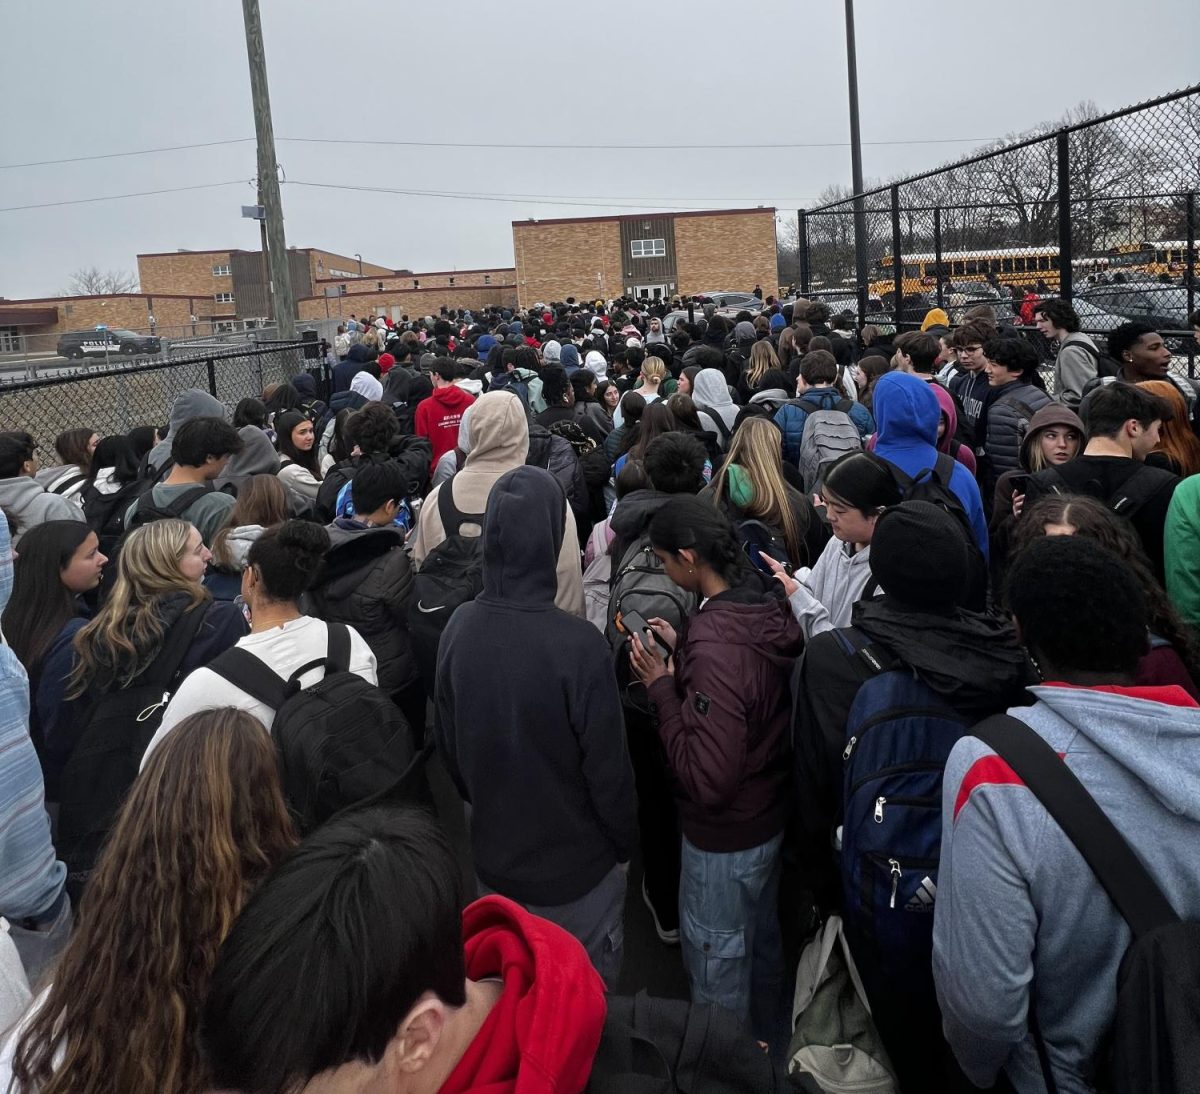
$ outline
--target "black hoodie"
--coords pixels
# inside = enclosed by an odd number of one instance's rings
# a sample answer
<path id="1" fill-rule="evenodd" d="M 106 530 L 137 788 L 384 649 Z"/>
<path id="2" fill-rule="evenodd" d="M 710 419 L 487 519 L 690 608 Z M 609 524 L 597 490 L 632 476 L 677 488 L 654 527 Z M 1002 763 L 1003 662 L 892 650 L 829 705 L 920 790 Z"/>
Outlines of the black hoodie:
<path id="1" fill-rule="evenodd" d="M 524 904 L 561 905 L 587 894 L 617 863 L 629 861 L 636 833 L 636 802 L 632 771 L 626 748 L 622 712 L 609 646 L 594 626 L 555 607 L 558 557 L 562 542 L 566 504 L 562 489 L 548 471 L 524 465 L 504 474 L 489 491 L 484 530 L 483 591 L 455 611 L 441 639 L 437 672 L 435 733 L 440 753 L 464 799 L 472 804 L 471 840 L 476 873 L 487 886 Z"/>
<path id="2" fill-rule="evenodd" d="M 972 722 L 1030 701 L 1024 688 L 1034 682 L 1028 661 L 1010 624 L 996 617 L 960 610 L 951 615 L 927 613 L 885 597 L 857 602 L 852 613 L 852 626 L 912 670 L 949 705 Z M 846 655 L 835 633 L 827 632 L 811 638 L 799 669 L 799 684 L 794 714 L 793 739 L 801 846 L 818 852 L 804 867 L 824 908 L 837 906 L 839 886 L 831 872 L 830 836 L 842 813 L 842 753 L 846 744 L 846 722 L 859 688 L 871 675 L 862 659 Z"/>

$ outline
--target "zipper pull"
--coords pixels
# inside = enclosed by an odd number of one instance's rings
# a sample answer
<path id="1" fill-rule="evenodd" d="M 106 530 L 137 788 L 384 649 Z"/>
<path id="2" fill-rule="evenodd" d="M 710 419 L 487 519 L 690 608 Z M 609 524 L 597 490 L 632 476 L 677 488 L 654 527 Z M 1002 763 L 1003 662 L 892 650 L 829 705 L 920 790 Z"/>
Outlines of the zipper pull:
<path id="1" fill-rule="evenodd" d="M 902 876 L 902 871 L 898 860 L 894 859 L 888 859 L 891 870 L 891 894 L 888 908 L 895 909 L 898 886 Z"/>
<path id="2" fill-rule="evenodd" d="M 876 823 L 882 823 L 884 818 L 884 806 L 887 800 L 883 795 L 876 799 L 873 816 Z"/>
<path id="3" fill-rule="evenodd" d="M 843 761 L 847 761 L 850 757 L 853 750 L 857 742 L 857 736 L 852 736 L 842 754 Z"/>
<path id="4" fill-rule="evenodd" d="M 153 716 L 154 712 L 168 704 L 171 693 L 164 691 L 161 701 L 146 708 L 137 715 L 136 722 L 141 723 Z"/>

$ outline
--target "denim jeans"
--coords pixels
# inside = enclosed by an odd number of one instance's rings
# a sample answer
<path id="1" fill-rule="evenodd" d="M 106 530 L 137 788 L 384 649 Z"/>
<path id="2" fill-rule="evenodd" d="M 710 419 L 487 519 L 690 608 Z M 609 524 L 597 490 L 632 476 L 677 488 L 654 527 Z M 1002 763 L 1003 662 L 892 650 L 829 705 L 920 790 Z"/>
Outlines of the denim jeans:
<path id="1" fill-rule="evenodd" d="M 610 991 L 615 991 L 620 975 L 623 956 L 625 899 L 629 864 L 618 864 L 593 889 L 576 900 L 564 905 L 543 906 L 520 903 L 530 913 L 556 924 L 577 938 L 584 946 L 592 963 Z M 480 897 L 496 892 L 485 885 L 476 877 L 477 892 Z"/>
<path id="2" fill-rule="evenodd" d="M 721 853 L 701 851 L 683 837 L 680 897 L 681 946 L 693 1002 L 719 1004 L 738 1016 L 762 1040 L 770 1040 L 781 996 L 783 973 L 782 940 L 777 910 L 783 833 L 761 845 L 739 852 Z"/>

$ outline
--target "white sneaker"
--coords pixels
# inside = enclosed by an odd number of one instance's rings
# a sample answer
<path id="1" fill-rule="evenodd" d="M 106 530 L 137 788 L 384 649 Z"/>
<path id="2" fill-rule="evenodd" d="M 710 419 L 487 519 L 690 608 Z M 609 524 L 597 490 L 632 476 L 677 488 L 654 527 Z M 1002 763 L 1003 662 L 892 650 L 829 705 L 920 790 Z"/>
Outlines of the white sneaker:
<path id="1" fill-rule="evenodd" d="M 650 912 L 656 933 L 662 943 L 669 946 L 680 946 L 680 941 L 679 929 L 665 930 L 661 924 L 655 908 L 649 897 L 646 885 L 645 876 L 643 875 L 641 886 L 641 893 L 643 901 Z"/>

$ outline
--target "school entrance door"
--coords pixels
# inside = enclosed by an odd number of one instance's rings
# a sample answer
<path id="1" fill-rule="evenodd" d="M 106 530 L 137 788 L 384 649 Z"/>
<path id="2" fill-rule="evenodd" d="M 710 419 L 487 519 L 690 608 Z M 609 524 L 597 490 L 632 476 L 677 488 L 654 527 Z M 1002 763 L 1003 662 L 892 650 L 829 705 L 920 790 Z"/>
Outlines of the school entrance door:
<path id="1" fill-rule="evenodd" d="M 664 283 L 656 283 L 654 284 L 642 284 L 634 286 L 634 295 L 637 299 L 648 300 L 659 300 L 665 297 L 668 292 L 668 286 Z"/>

